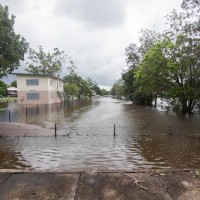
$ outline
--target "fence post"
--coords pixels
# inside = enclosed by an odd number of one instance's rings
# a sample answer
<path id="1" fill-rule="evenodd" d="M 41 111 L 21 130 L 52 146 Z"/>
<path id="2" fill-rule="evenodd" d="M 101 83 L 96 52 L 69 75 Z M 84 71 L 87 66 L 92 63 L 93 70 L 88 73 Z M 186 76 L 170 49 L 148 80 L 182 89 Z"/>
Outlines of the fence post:
<path id="1" fill-rule="evenodd" d="M 57 127 L 55 123 L 55 138 L 57 135 Z"/>
<path id="2" fill-rule="evenodd" d="M 39 108 L 37 103 L 37 113 L 39 116 Z"/>
<path id="3" fill-rule="evenodd" d="M 27 117 L 28 111 L 26 106 L 26 108 L 26 119 L 27 121 Z"/>
<path id="4" fill-rule="evenodd" d="M 172 135 L 172 125 L 170 121 L 169 128 L 169 135 Z"/>
<path id="5" fill-rule="evenodd" d="M 114 123 L 114 138 L 116 134 L 116 125 Z"/>
<path id="6" fill-rule="evenodd" d="M 11 118 L 10 114 L 11 114 L 9 109 L 9 122 L 11 122 Z"/>

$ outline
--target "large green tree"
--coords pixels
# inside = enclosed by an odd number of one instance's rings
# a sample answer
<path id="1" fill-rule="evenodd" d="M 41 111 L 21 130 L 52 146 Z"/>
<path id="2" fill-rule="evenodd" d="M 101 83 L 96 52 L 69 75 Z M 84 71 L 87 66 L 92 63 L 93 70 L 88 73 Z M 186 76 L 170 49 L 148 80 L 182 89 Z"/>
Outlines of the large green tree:
<path id="1" fill-rule="evenodd" d="M 124 97 L 124 92 L 125 94 L 124 89 L 124 87 L 122 79 L 119 79 L 119 80 L 115 82 L 111 89 L 111 95 L 116 98 L 120 99 Z"/>
<path id="2" fill-rule="evenodd" d="M 66 62 L 68 57 L 67 56 L 64 52 L 65 51 L 61 51 L 57 48 L 54 48 L 53 52 L 45 52 L 42 46 L 39 46 L 39 51 L 35 51 L 35 50 L 30 48 L 29 51 L 29 55 L 28 60 L 29 58 L 29 62 L 27 64 L 30 66 L 25 70 L 27 71 L 34 74 L 53 75 L 59 77 L 60 77 L 60 73 L 65 65 Z M 70 63 L 74 63 L 70 60 Z"/>
<path id="3" fill-rule="evenodd" d="M 196 108 L 200 101 L 200 23 L 200 2 L 196 0 L 184 0 L 181 6 L 183 10 L 179 13 L 174 10 L 167 17 L 169 27 L 162 35 L 154 33 L 150 31 L 144 31 L 139 40 L 139 45 L 131 44 L 126 50 L 127 64 L 130 68 L 121 75 L 124 82 L 126 96 L 129 95 L 132 99 L 140 103 L 147 103 L 151 104 L 153 100 L 157 98 L 157 95 L 166 99 L 169 103 L 170 107 L 174 110 L 182 112 L 183 114 L 190 113 Z M 132 72 L 133 77 L 130 76 Z"/>
<path id="4" fill-rule="evenodd" d="M 109 95 L 110 92 L 107 90 L 103 88 L 102 90 L 101 88 L 101 94 L 102 96 L 106 96 Z"/>
<path id="5" fill-rule="evenodd" d="M 22 60 L 24 60 L 24 54 L 26 53 L 28 46 L 28 44 L 25 39 L 18 34 L 16 34 L 14 30 L 15 16 L 13 15 L 9 16 L 9 11 L 7 6 L 3 7 L 0 3 L 0 78 L 10 73 L 19 67 L 21 59 Z"/>
<path id="6" fill-rule="evenodd" d="M 191 114 L 195 106 L 200 100 L 200 68 L 198 58 L 200 55 L 200 45 L 196 43 L 196 40 L 192 40 L 186 36 L 182 35 L 179 35 L 175 42 L 169 40 L 165 40 L 156 44 L 146 53 L 142 62 L 137 69 L 135 75 L 136 82 L 138 85 L 137 91 L 140 91 L 146 94 L 150 94 L 155 93 L 164 98 L 168 100 L 173 110 L 182 112 L 184 114 L 188 113 Z"/>
<path id="7" fill-rule="evenodd" d="M 183 12 L 178 13 L 174 10 L 168 17 L 168 22 L 170 27 L 163 35 L 164 39 L 156 44 L 144 54 L 143 59 L 136 72 L 135 77 L 139 86 L 137 90 L 143 91 L 146 94 L 150 92 L 156 93 L 168 100 L 170 106 L 173 110 L 181 112 L 184 114 L 191 114 L 200 100 L 200 28 L 199 22 L 200 18 L 200 3 L 194 0 L 185 0 L 182 4 Z"/>
<path id="8" fill-rule="evenodd" d="M 87 81 L 85 80 L 80 76 L 78 76 L 73 70 L 73 73 L 71 73 L 68 75 L 64 76 L 63 81 L 65 81 L 63 82 L 69 86 L 67 87 L 75 88 L 75 85 L 77 89 L 78 87 L 78 95 L 77 95 L 80 100 L 81 96 L 91 96 L 91 91 Z"/>
<path id="9" fill-rule="evenodd" d="M 150 94 L 142 93 L 144 92 L 140 90 L 137 90 L 137 85 L 134 76 L 134 74 L 136 70 L 142 61 L 145 53 L 154 45 L 155 45 L 158 40 L 159 42 L 160 35 L 159 33 L 147 29 L 145 30 L 141 30 L 138 44 L 133 43 L 129 45 L 126 49 L 126 54 L 125 52 L 128 69 L 129 70 L 123 71 L 122 75 L 122 79 L 124 84 L 124 89 L 125 97 L 135 102 L 142 104 L 151 104 L 151 103 L 153 99 L 153 95 L 149 93 Z"/>
<path id="10" fill-rule="evenodd" d="M 79 90 L 80 90 L 78 86 L 77 85 L 73 83 L 73 84 L 64 83 L 64 88 L 65 94 L 66 94 L 68 98 L 79 97 Z"/>
<path id="11" fill-rule="evenodd" d="M 90 88 L 90 89 L 95 91 L 97 95 L 102 95 L 101 90 L 96 81 L 91 79 L 89 76 L 87 79 L 86 77 L 86 80 Z"/>
<path id="12" fill-rule="evenodd" d="M 174 73 L 178 87 L 172 90 L 171 95 L 172 100 L 173 98 L 173 106 L 182 111 L 183 114 L 192 112 L 200 100 L 200 92 L 199 88 L 200 84 L 200 31 L 200 2 L 196 0 L 183 0 L 181 6 L 183 10 L 179 14 L 175 10 L 168 16 L 168 20 L 170 27 L 166 32 L 165 37 L 168 37 L 174 44 L 172 48 L 165 50 L 165 57 L 171 60 L 176 67 L 176 71 Z"/>

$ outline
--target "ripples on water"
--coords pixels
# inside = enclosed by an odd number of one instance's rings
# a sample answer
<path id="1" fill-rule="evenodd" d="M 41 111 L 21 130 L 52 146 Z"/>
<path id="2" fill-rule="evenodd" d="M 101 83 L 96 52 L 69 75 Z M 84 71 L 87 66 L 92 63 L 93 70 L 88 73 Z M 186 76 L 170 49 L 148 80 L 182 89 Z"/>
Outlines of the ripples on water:
<path id="1" fill-rule="evenodd" d="M 39 116 L 34 115 L 34 108 L 32 111 L 32 116 L 28 116 L 28 122 L 50 127 L 56 123 L 61 127 L 68 128 L 68 134 L 66 136 L 52 137 L 35 137 L 28 138 L 24 137 L 18 138 L 4 138 L 0 139 L 0 168 L 8 168 L 48 170 L 95 169 L 105 169 L 111 167 L 117 169 L 125 169 L 129 170 L 141 168 L 162 168 L 166 167 L 187 168 L 193 168 L 200 165 L 200 140 L 186 137 L 187 134 L 199 130 L 200 126 L 198 117 L 189 118 L 174 115 L 170 113 L 167 114 L 153 108 L 148 108 L 131 104 L 131 103 L 108 98 L 102 98 L 94 100 L 66 106 L 53 111 L 41 112 Z M 15 121 L 25 121 L 24 108 L 17 109 L 12 105 L 13 111 L 15 114 Z M 169 123 L 172 123 L 173 134 L 169 136 Z M 116 123 L 116 137 L 113 137 L 114 130 L 112 126 Z M 69 127 L 76 127 L 76 131 L 72 131 Z M 0 112 L 2 120 L 3 114 Z"/>

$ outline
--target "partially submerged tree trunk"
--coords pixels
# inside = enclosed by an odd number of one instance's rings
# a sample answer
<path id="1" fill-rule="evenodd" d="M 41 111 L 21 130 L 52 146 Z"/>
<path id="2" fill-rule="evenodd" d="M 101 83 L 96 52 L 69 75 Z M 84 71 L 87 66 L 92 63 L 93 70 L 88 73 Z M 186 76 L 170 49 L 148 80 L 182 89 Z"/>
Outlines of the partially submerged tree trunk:
<path id="1" fill-rule="evenodd" d="M 192 115 L 193 114 L 192 109 L 193 111 L 193 104 L 192 104 L 190 100 L 189 102 L 189 104 L 187 100 L 185 100 L 181 102 L 181 107 L 182 111 L 181 109 L 183 115 L 184 113 L 184 115 L 187 114 Z"/>
<path id="2" fill-rule="evenodd" d="M 155 93 L 155 98 L 154 107 L 157 107 L 157 93 Z"/>

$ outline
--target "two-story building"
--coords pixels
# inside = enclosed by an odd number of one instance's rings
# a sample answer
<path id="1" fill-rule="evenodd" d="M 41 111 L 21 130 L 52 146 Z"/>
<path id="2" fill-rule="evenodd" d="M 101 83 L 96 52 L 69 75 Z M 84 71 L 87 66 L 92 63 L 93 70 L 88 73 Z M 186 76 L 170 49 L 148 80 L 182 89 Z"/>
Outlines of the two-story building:
<path id="1" fill-rule="evenodd" d="M 15 73 L 15 74 L 17 78 L 18 100 L 18 104 L 44 104 L 59 103 L 63 101 L 64 101 L 63 85 L 63 81 L 59 78 L 54 76 L 47 75 L 31 74 L 19 73 Z"/>

